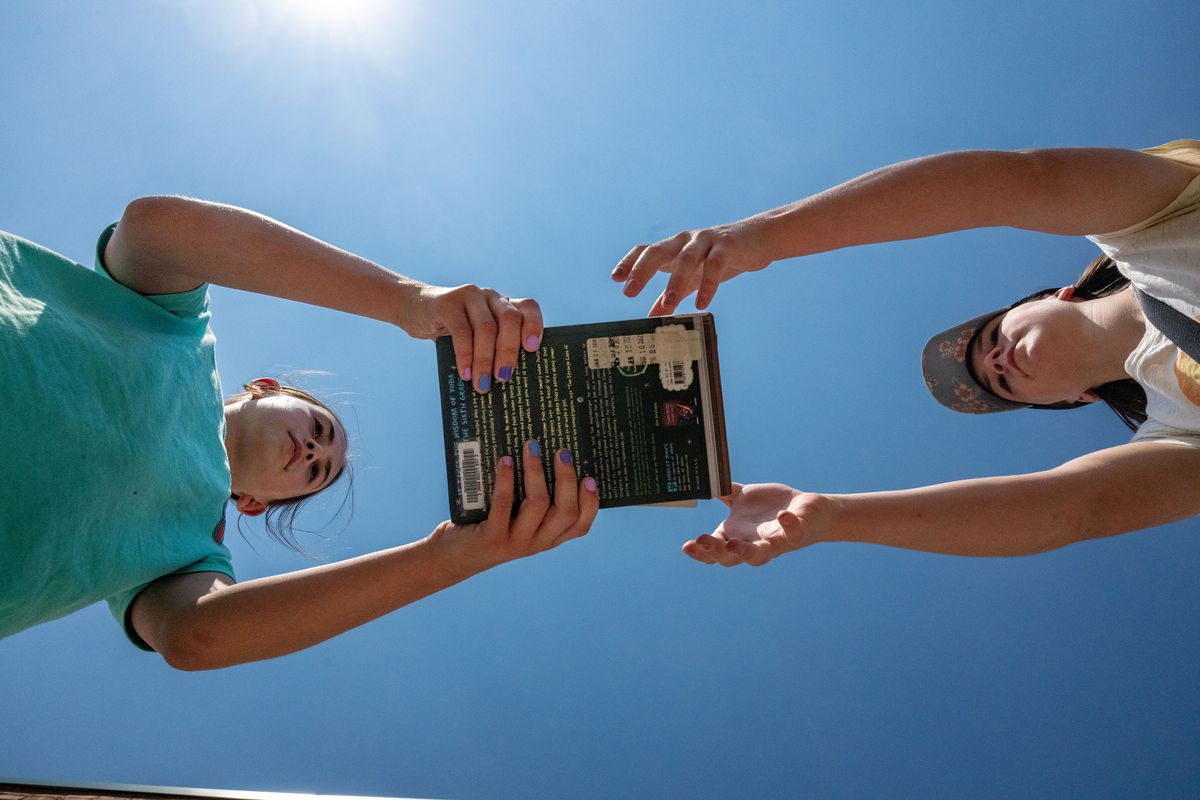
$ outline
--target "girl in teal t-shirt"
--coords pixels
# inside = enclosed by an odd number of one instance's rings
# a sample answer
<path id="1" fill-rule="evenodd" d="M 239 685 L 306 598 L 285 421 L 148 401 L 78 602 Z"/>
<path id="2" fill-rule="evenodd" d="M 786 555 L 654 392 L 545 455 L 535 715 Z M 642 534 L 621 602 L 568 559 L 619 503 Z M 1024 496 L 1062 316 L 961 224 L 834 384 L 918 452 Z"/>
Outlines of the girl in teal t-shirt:
<path id="1" fill-rule="evenodd" d="M 263 377 L 245 385 L 245 391 L 223 402 L 217 377 L 206 286 L 208 282 L 315 304 L 392 323 L 418 339 L 452 335 L 460 374 L 480 392 L 510 376 L 520 350 L 536 351 L 542 331 L 541 312 L 533 299 L 511 299 L 475 286 L 439 287 L 406 278 L 251 211 L 184 198 L 160 197 L 135 200 L 99 241 L 94 272 L 20 237 L 0 233 L 0 405 L 11 447 L 0 463 L 0 638 L 105 599 L 133 641 L 182 669 L 213 668 L 286 654 L 310 646 L 506 561 L 536 553 L 587 532 L 599 506 L 594 479 L 578 481 L 569 452 L 554 453 L 555 497 L 549 497 L 535 443 L 527 443 L 523 477 L 528 498 L 512 517 L 513 459 L 500 460 L 490 518 L 476 526 L 444 523 L 418 542 L 345 561 L 237 584 L 223 540 L 227 505 L 246 515 L 271 514 L 336 482 L 346 463 L 346 434 L 336 415 L 313 397 Z"/>

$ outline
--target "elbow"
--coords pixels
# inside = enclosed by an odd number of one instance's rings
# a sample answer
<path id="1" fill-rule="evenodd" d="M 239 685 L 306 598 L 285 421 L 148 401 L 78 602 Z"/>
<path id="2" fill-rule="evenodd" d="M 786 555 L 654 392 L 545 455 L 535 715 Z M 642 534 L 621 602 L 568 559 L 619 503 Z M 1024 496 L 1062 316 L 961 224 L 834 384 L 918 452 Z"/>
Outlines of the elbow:
<path id="1" fill-rule="evenodd" d="M 203 631 L 199 626 L 183 625 L 172 631 L 155 643 L 157 652 L 172 669 L 190 672 L 217 669 L 232 665 L 234 662 L 227 657 L 217 638 Z"/>
<path id="2" fill-rule="evenodd" d="M 127 205 L 121 217 L 119 224 L 122 230 L 122 235 L 129 239 L 135 238 L 139 233 L 161 231 L 174 222 L 193 204 L 199 201 L 179 196 L 144 196 L 134 200 Z"/>

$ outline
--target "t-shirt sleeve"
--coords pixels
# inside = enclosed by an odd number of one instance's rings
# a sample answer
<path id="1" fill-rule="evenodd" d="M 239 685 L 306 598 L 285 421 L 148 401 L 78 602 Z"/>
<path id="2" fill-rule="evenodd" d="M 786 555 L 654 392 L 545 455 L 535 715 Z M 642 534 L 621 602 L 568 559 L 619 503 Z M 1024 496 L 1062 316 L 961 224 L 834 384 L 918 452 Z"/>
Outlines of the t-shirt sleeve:
<path id="1" fill-rule="evenodd" d="M 122 627 L 129 640 L 138 648 L 146 651 L 153 652 L 152 648 L 139 636 L 133 626 L 130 614 L 133 600 L 154 581 L 149 581 L 126 592 L 107 598 L 106 601 L 113 616 Z M 219 550 L 194 563 L 168 574 L 179 575 L 201 572 L 216 572 L 221 573 L 236 581 L 236 577 L 233 570 L 229 551 L 222 545 Z"/>
<path id="2" fill-rule="evenodd" d="M 1113 256 L 1112 250 L 1119 249 L 1120 245 L 1128 241 L 1128 237 L 1162 225 L 1181 216 L 1195 213 L 1200 210 L 1200 176 L 1196 176 L 1170 204 L 1144 220 L 1121 230 L 1086 236 L 1089 240 L 1098 245 L 1109 255 Z M 1194 166 L 1200 166 L 1200 140 L 1179 140 L 1155 147 L 1147 148 L 1143 152 Z"/>
<path id="3" fill-rule="evenodd" d="M 199 317 L 208 311 L 209 301 L 209 284 L 205 283 L 194 289 L 184 292 L 167 294 L 143 295 L 146 299 L 177 316 L 187 318 Z M 116 229 L 118 223 L 113 223 L 104 230 L 98 239 L 95 258 L 95 272 L 117 283 L 104 264 L 104 253 L 108 243 Z"/>
<path id="4" fill-rule="evenodd" d="M 1200 433 L 1178 429 L 1152 419 L 1151 419 L 1141 425 L 1132 438 L 1132 442 L 1155 441 L 1167 442 L 1194 447 L 1200 447 Z"/>

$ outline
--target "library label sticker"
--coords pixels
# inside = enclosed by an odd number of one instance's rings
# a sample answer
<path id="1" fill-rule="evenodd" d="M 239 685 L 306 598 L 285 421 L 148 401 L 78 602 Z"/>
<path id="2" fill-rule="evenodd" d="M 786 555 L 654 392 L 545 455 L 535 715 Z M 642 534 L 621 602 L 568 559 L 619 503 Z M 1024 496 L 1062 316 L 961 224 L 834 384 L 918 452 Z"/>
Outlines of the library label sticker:
<path id="1" fill-rule="evenodd" d="M 662 384 L 668 390 L 677 391 L 688 388 L 694 380 L 693 362 L 702 356 L 703 350 L 701 334 L 680 324 L 667 324 L 650 333 L 591 338 L 586 341 L 587 361 L 589 369 L 607 369 L 615 367 L 624 370 L 657 363 Z"/>
<path id="2" fill-rule="evenodd" d="M 478 441 L 465 441 L 457 444 L 457 456 L 462 505 L 464 511 L 479 510 L 485 508 L 485 499 L 484 488 L 482 484 L 482 468 L 481 449 Z"/>

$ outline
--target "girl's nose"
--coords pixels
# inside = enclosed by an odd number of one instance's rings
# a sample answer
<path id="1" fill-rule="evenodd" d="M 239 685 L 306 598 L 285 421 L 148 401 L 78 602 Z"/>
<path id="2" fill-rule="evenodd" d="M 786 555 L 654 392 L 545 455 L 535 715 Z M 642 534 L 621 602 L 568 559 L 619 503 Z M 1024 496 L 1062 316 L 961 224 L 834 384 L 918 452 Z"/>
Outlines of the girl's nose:
<path id="1" fill-rule="evenodd" d="M 1001 360 L 1001 355 L 1003 350 L 1000 346 L 996 346 L 987 356 L 987 366 L 993 371 L 1002 375 L 1005 371 L 1005 367 Z"/>
<path id="2" fill-rule="evenodd" d="M 306 438 L 303 446 L 304 454 L 304 460 L 310 462 L 320 458 L 323 452 L 322 445 L 311 438 Z"/>

